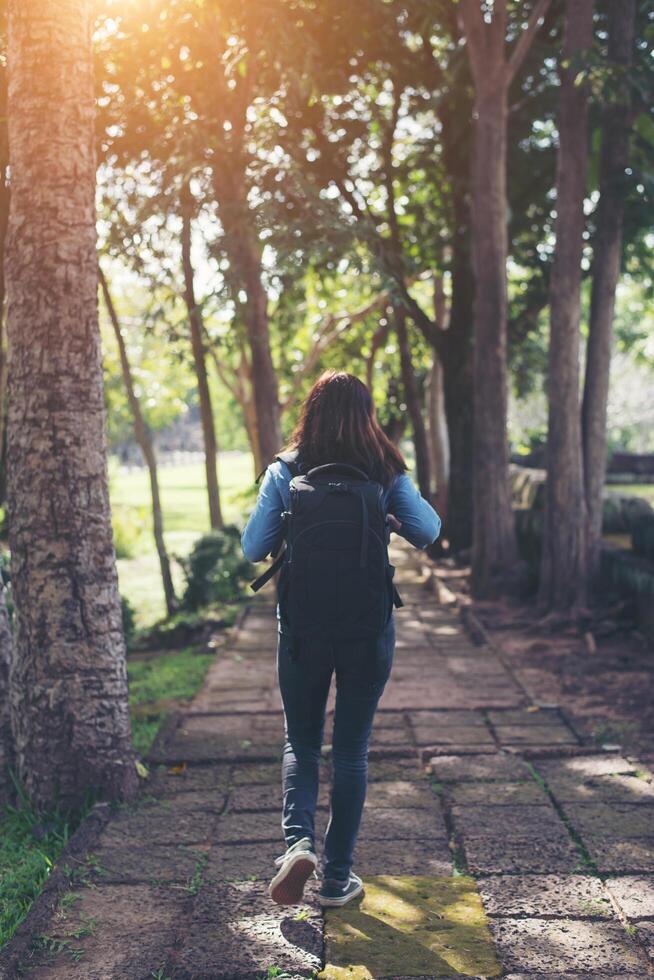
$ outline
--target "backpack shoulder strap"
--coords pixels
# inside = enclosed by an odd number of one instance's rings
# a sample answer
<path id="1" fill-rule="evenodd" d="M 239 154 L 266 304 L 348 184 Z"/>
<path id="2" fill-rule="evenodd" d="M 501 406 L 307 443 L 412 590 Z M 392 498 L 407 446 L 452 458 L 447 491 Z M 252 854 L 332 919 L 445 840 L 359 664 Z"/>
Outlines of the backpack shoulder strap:
<path id="1" fill-rule="evenodd" d="M 298 459 L 298 450 L 289 450 L 291 451 L 281 453 L 276 455 L 274 458 L 285 463 L 294 477 L 300 475 L 302 472 Z"/>
<path id="2" fill-rule="evenodd" d="M 293 477 L 301 474 L 302 470 L 297 462 L 298 458 L 298 454 L 297 450 L 290 450 L 290 451 L 277 454 L 274 459 L 284 462 L 291 471 Z M 258 474 L 254 482 L 258 484 L 266 471 L 267 467 Z"/>

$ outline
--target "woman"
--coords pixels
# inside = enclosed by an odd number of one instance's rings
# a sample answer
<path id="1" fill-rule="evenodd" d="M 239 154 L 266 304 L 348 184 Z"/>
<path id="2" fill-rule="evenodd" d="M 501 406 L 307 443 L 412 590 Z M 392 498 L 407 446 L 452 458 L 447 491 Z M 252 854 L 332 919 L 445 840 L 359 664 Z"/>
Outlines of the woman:
<path id="1" fill-rule="evenodd" d="M 293 656 L 284 630 L 280 630 L 280 608 L 278 603 L 277 669 L 285 716 L 285 741 L 282 766 L 283 801 L 282 824 L 287 850 L 276 862 L 280 869 L 270 883 L 270 897 L 279 904 L 296 904 L 302 900 L 304 885 L 318 865 L 314 847 L 314 818 L 318 792 L 320 759 L 326 705 L 333 672 L 337 680 L 332 746 L 333 782 L 330 817 L 324 841 L 323 874 L 320 901 L 323 906 L 342 906 L 362 892 L 363 882 L 352 870 L 352 858 L 366 795 L 368 743 L 377 706 L 392 668 L 395 633 L 393 614 L 370 655 L 370 645 L 359 640 L 332 642 L 328 637 L 314 641 L 302 657 Z M 431 505 L 421 496 L 407 474 L 405 460 L 378 425 L 370 392 L 358 378 L 345 372 L 327 371 L 319 378 L 305 399 L 297 426 L 285 451 L 295 450 L 299 466 L 305 474 L 312 467 L 334 461 L 356 467 L 383 486 L 385 506 L 393 529 L 416 547 L 424 549 L 438 537 L 441 521 Z M 242 551 L 251 562 L 263 559 L 277 543 L 282 529 L 282 513 L 289 510 L 291 471 L 286 463 L 277 459 L 266 470 L 254 510 L 242 534 Z"/>

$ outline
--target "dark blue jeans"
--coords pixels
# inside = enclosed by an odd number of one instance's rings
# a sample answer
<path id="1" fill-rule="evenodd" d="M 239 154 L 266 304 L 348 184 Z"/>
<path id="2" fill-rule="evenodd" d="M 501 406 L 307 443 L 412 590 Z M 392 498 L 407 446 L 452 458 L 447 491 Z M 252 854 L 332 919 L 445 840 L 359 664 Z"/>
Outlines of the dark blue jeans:
<path id="1" fill-rule="evenodd" d="M 384 635 L 373 645 L 359 641 L 336 642 L 321 640 L 303 646 L 299 655 L 291 656 L 288 634 L 278 632 L 277 666 L 279 682 L 284 708 L 286 737 L 282 767 L 283 801 L 282 826 L 287 847 L 304 837 L 315 838 L 314 817 L 318 794 L 319 771 L 326 705 L 333 672 L 336 677 L 336 698 L 332 746 L 333 780 L 330 817 L 324 841 L 323 870 L 326 878 L 346 879 L 349 874 L 367 789 L 368 743 L 378 702 L 391 671 L 395 641 L 394 617 L 392 615 Z"/>

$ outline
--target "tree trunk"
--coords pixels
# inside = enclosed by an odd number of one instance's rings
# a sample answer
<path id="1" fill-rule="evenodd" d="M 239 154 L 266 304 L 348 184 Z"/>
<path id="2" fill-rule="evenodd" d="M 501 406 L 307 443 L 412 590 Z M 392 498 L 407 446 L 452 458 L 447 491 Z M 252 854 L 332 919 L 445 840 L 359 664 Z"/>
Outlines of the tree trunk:
<path id="1" fill-rule="evenodd" d="M 584 495 L 579 397 L 579 365 L 581 265 L 584 223 L 583 205 L 586 188 L 588 145 L 588 94 L 585 86 L 576 84 L 579 55 L 592 44 L 593 0 L 567 0 L 565 18 L 563 53 L 564 64 L 572 58 L 575 64 L 562 67 L 558 117 L 559 145 L 557 162 L 556 247 L 550 281 L 550 336 L 549 345 L 547 475 L 539 597 L 541 605 L 550 610 L 564 611 L 585 604 L 587 588 L 586 512 Z"/>
<path id="2" fill-rule="evenodd" d="M 164 537 L 163 522 L 156 457 L 150 431 L 143 416 L 139 400 L 136 394 L 126 348 L 117 314 L 104 273 L 100 269 L 99 274 L 104 300 L 114 331 L 119 351 L 123 379 L 132 416 L 135 437 L 140 447 L 149 474 L 151 493 L 153 532 L 156 549 L 158 554 L 167 613 L 170 617 L 176 610 L 177 604 Z"/>
<path id="3" fill-rule="evenodd" d="M 400 305 L 393 307 L 393 313 L 400 355 L 403 388 L 409 416 L 411 419 L 416 460 L 416 470 L 418 486 L 423 497 L 431 502 L 431 472 L 427 434 L 422 411 L 421 400 L 413 366 L 406 323 L 406 310 Z"/>
<path id="4" fill-rule="evenodd" d="M 212 529 L 221 529 L 224 525 L 221 509 L 217 467 L 217 443 L 204 349 L 202 313 L 196 301 L 194 283 L 194 272 L 191 257 L 191 231 L 192 225 L 189 206 L 183 205 L 183 222 L 181 239 L 184 282 L 184 296 L 188 313 L 192 350 L 197 381 L 203 438 L 210 523 Z"/>
<path id="5" fill-rule="evenodd" d="M 473 373 L 474 377 L 473 530 L 472 585 L 475 596 L 492 596 L 500 592 L 515 569 L 517 554 L 514 520 L 511 507 L 508 471 L 509 456 L 506 424 L 507 404 L 507 285 L 506 281 L 507 235 L 506 160 L 507 92 L 504 81 L 491 80 L 487 91 L 477 91 L 473 154 L 472 189 L 473 268 L 475 277 Z"/>
<path id="6" fill-rule="evenodd" d="M 443 376 L 443 391 L 450 456 L 449 472 L 444 519 L 444 534 L 454 552 L 469 548 L 472 541 L 473 515 L 473 356 L 473 302 L 475 285 L 471 262 L 470 208 L 469 204 L 471 175 L 468 163 L 471 151 L 471 126 L 461 124 L 472 113 L 466 86 L 466 92 L 458 91 L 456 103 L 442 107 L 441 114 L 443 155 L 451 186 L 452 237 L 451 282 L 452 294 L 447 329 L 443 330 L 439 353 Z M 435 295 L 436 321 L 444 327 L 443 312 L 436 309 Z"/>
<path id="7" fill-rule="evenodd" d="M 628 164 L 631 123 L 628 81 L 623 81 L 618 101 L 604 105 L 602 114 L 599 187 L 600 194 L 594 243 L 591 301 L 582 414 L 582 428 L 585 492 L 588 520 L 588 542 L 589 582 L 596 582 L 599 569 L 602 527 L 602 500 L 606 463 L 606 420 L 613 333 L 615 297 L 621 264 L 625 187 L 625 170 Z M 627 68 L 633 59 L 636 0 L 623 0 L 608 7 L 609 29 L 608 56 L 611 63 Z"/>
<path id="8" fill-rule="evenodd" d="M 443 370 L 438 357 L 434 355 L 430 371 L 426 398 L 427 404 L 427 434 L 431 465 L 435 483 L 435 500 L 439 514 L 444 517 L 447 510 L 447 490 L 449 479 L 449 449 L 447 428 L 445 415 L 443 379 Z"/>
<path id="9" fill-rule="evenodd" d="M 6 497 L 6 429 L 7 407 L 7 355 L 6 332 L 6 308 L 5 257 L 9 207 L 8 158 L 8 149 L 6 129 L 6 123 L 2 135 L 0 155 L 0 502 L 4 504 Z"/>
<path id="10" fill-rule="evenodd" d="M 4 595 L 4 588 L 0 592 L 0 808 L 11 800 L 13 796 L 10 772 L 14 765 L 13 740 L 11 729 L 10 700 L 9 682 L 12 653 L 12 635 Z"/>
<path id="11" fill-rule="evenodd" d="M 267 295 L 263 285 L 260 249 L 252 223 L 252 219 L 243 182 L 237 174 L 228 175 L 226 169 L 214 174 L 214 185 L 220 208 L 220 216 L 224 231 L 226 248 L 232 270 L 232 277 L 235 287 L 246 293 L 245 320 L 251 355 L 251 373 L 257 421 L 257 434 L 262 468 L 271 462 L 281 446 L 281 433 L 279 399 L 277 378 L 272 358 L 270 343 Z"/>
<path id="12" fill-rule="evenodd" d="M 507 241 L 506 145 L 509 84 L 521 68 L 551 0 L 534 0 L 527 20 L 508 48 L 508 0 L 495 0 L 490 11 L 477 0 L 459 0 L 458 9 L 466 41 L 475 90 L 472 163 L 472 251 L 475 286 L 473 375 L 474 379 L 473 526 L 472 586 L 474 594 L 481 597 L 497 594 L 516 577 L 517 548 L 514 520 L 511 508 L 508 471 L 509 458 L 506 425 L 507 397 L 507 281 L 506 277 Z"/>
<path id="13" fill-rule="evenodd" d="M 84 0 L 10 0 L 8 36 L 9 79 L 8 106 L 11 174 L 12 178 L 7 266 L 9 364 L 8 463 L 9 534 L 12 557 L 12 585 L 17 621 L 11 675 L 12 723 L 18 774 L 33 802 L 42 807 L 82 805 L 90 790 L 117 799 L 133 791 L 137 778 L 131 747 L 124 643 L 107 484 L 103 389 L 97 314 L 97 272 L 95 214 L 94 100 L 91 5 Z"/>

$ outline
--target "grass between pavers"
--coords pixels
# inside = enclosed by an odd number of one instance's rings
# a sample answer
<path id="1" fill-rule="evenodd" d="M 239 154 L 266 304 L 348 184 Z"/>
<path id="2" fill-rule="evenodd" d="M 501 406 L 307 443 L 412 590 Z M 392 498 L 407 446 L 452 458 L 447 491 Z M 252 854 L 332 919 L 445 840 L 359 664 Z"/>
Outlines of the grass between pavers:
<path id="1" fill-rule="evenodd" d="M 128 660 L 129 699 L 132 721 L 132 734 L 134 746 L 137 752 L 144 755 L 148 752 L 158 729 L 170 712 L 170 703 L 191 699 L 201 686 L 208 668 L 215 658 L 215 653 L 202 653 L 192 646 L 176 652 L 163 654 L 145 659 Z"/>

